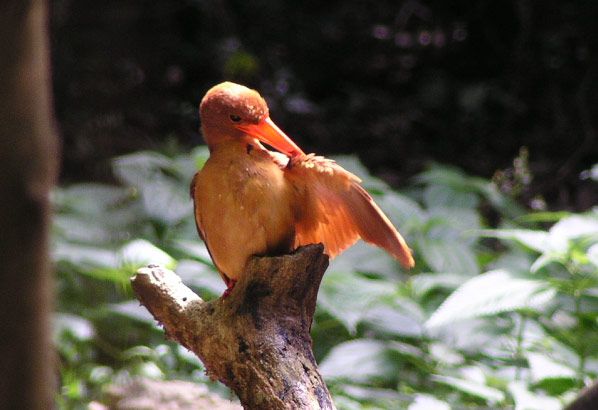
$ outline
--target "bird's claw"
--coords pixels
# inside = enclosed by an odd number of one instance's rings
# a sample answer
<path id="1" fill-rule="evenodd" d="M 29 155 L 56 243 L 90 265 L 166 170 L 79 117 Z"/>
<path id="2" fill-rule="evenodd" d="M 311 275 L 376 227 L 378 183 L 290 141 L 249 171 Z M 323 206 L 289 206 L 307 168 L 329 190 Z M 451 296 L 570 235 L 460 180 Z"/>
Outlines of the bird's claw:
<path id="1" fill-rule="evenodd" d="M 234 279 L 230 279 L 226 282 L 227 288 L 223 293 L 222 295 L 222 299 L 224 299 L 228 297 L 231 293 L 235 286 L 237 282 L 238 281 Z"/>

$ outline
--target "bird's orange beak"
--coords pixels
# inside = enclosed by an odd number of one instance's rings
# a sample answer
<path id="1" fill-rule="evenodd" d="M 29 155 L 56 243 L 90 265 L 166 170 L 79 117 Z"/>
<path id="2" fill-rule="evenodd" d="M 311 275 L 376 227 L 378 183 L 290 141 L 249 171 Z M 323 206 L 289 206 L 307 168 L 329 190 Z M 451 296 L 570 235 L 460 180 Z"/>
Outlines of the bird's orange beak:
<path id="1" fill-rule="evenodd" d="M 284 153 L 292 157 L 306 154 L 268 117 L 267 117 L 256 124 L 240 124 L 235 126 L 236 128 Z"/>

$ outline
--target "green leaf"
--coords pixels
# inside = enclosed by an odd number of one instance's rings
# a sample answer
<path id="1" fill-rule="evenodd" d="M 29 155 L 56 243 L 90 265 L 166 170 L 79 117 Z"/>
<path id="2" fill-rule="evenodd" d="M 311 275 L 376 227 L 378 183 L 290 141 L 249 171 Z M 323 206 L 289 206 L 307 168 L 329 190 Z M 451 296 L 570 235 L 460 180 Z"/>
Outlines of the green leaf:
<path id="1" fill-rule="evenodd" d="M 324 276 L 318 297 L 318 305 L 337 319 L 351 332 L 355 333 L 358 322 L 364 318 L 367 314 L 368 310 L 381 303 L 381 299 L 394 295 L 396 286 L 388 281 L 377 279 L 369 279 L 350 271 L 331 270 Z"/>
<path id="2" fill-rule="evenodd" d="M 131 193 L 128 189 L 120 187 L 102 184 L 92 183 L 80 183 L 64 188 L 57 188 L 54 192 L 54 203 L 56 207 L 63 211 L 67 211 L 71 213 L 87 215 L 100 213 L 114 206 L 120 202 L 130 197 Z"/>
<path id="3" fill-rule="evenodd" d="M 55 313 L 53 319 L 52 326 L 53 324 L 53 338 L 55 343 L 57 343 L 61 335 L 67 332 L 74 336 L 80 341 L 90 340 L 94 337 L 95 331 L 91 322 L 79 316 L 66 313 Z"/>
<path id="4" fill-rule="evenodd" d="M 548 233 L 543 231 L 518 229 L 499 229 L 495 230 L 483 230 L 479 232 L 480 236 L 492 237 L 516 241 L 525 246 L 535 251 L 542 253 L 547 249 L 549 237 Z"/>
<path id="5" fill-rule="evenodd" d="M 174 224 L 185 218 L 192 218 L 192 202 L 189 196 L 188 188 L 183 186 L 174 179 L 158 174 L 149 179 L 144 181 L 139 187 L 141 194 L 142 204 L 146 214 L 150 217 L 169 225 Z"/>
<path id="6" fill-rule="evenodd" d="M 160 265 L 172 270 L 176 265 L 177 261 L 165 252 L 149 242 L 142 239 L 138 239 L 127 243 L 120 250 L 118 255 L 121 266 L 133 269 L 152 264 L 153 265 Z"/>
<path id="7" fill-rule="evenodd" d="M 576 375 L 575 371 L 569 367 L 558 363 L 552 360 L 543 354 L 528 352 L 527 357 L 530 368 L 531 376 L 533 382 L 537 383 L 545 379 L 561 379 L 559 378 L 575 379 Z"/>
<path id="8" fill-rule="evenodd" d="M 549 250 L 557 253 L 565 254 L 569 250 L 572 240 L 578 238 L 586 236 L 595 237 L 598 241 L 598 218 L 590 216 L 574 215 L 573 216 L 563 219 L 554 225 L 549 231 Z"/>
<path id="9" fill-rule="evenodd" d="M 368 170 L 359 160 L 356 156 L 342 155 L 338 155 L 333 158 L 338 164 L 362 180 L 362 184 L 367 190 L 382 193 L 390 190 L 387 184 L 380 179 L 373 177 Z"/>
<path id="10" fill-rule="evenodd" d="M 400 230 L 402 234 L 406 234 L 415 229 L 420 229 L 427 219 L 425 211 L 413 200 L 406 196 L 390 191 L 379 198 L 376 198 L 377 202 L 394 225 Z"/>
<path id="11" fill-rule="evenodd" d="M 139 152 L 115 158 L 112 163 L 114 173 L 120 181 L 128 185 L 137 187 L 142 186 L 145 182 L 149 181 L 158 174 L 160 174 L 162 169 L 168 168 L 171 164 L 171 159 L 157 152 L 145 151 Z"/>
<path id="12" fill-rule="evenodd" d="M 204 242 L 200 241 L 180 240 L 176 240 L 174 243 L 174 247 L 181 252 L 186 256 L 191 259 L 198 260 L 202 262 L 213 266 L 213 264 L 208 250 Z"/>
<path id="13" fill-rule="evenodd" d="M 432 375 L 432 380 L 451 387 L 455 389 L 476 397 L 482 398 L 491 404 L 495 404 L 504 401 L 505 395 L 503 392 L 497 389 L 475 381 L 462 379 L 454 377 L 438 375 Z"/>
<path id="14" fill-rule="evenodd" d="M 516 410 L 561 410 L 563 407 L 562 403 L 556 398 L 543 396 L 530 391 L 524 383 L 516 381 L 509 383 L 508 389 L 514 399 L 516 407 Z"/>
<path id="15" fill-rule="evenodd" d="M 427 208 L 432 209 L 438 207 L 467 208 L 476 208 L 479 204 L 479 198 L 474 192 L 465 192 L 457 190 L 449 186 L 432 184 L 425 187 L 424 192 L 424 202 Z"/>
<path id="16" fill-rule="evenodd" d="M 373 246 L 362 241 L 358 241 L 357 243 L 349 248 L 340 256 L 331 262 L 330 271 L 351 271 L 379 275 L 391 280 L 397 280 L 399 276 L 399 271 L 402 269 L 397 262 L 393 258 L 380 248 Z"/>
<path id="17" fill-rule="evenodd" d="M 358 339 L 342 343 L 334 347 L 324 359 L 320 366 L 320 370 L 324 378 L 328 380 L 339 379 L 359 383 L 366 383 L 373 380 L 383 380 L 396 379 L 398 370 L 395 364 L 389 360 L 388 353 L 388 348 L 386 343 L 378 340 L 366 339 Z"/>
<path id="18" fill-rule="evenodd" d="M 451 410 L 450 405 L 446 402 L 438 399 L 431 395 L 418 393 L 416 394 L 413 402 L 409 405 L 408 410 Z"/>
<path id="19" fill-rule="evenodd" d="M 472 275 L 468 275 L 452 273 L 421 273 L 411 278 L 411 283 L 413 291 L 419 298 L 434 290 L 439 289 L 446 289 L 453 290 L 472 277 Z"/>
<path id="20" fill-rule="evenodd" d="M 218 272 L 212 267 L 203 263 L 190 260 L 181 260 L 177 266 L 176 272 L 187 286 L 191 286 L 204 289 L 215 295 L 220 295 L 226 288 L 223 280 Z"/>
<path id="21" fill-rule="evenodd" d="M 458 241 L 448 241 L 444 239 L 436 239 L 425 236 L 421 236 L 416 242 L 419 253 L 423 258 L 428 266 L 437 272 L 453 272 L 473 275 L 479 273 L 479 267 L 475 258 L 475 255 L 470 246 Z"/>
<path id="22" fill-rule="evenodd" d="M 406 300 L 401 301 L 397 301 L 391 305 L 387 304 L 375 306 L 368 310 L 362 319 L 365 323 L 368 329 L 372 329 L 383 334 L 398 335 L 408 337 L 421 337 L 423 328 L 423 314 L 419 310 L 416 315 L 411 311 L 407 311 L 404 307 Z"/>
<path id="23" fill-rule="evenodd" d="M 552 299 L 556 295 L 556 290 L 550 287 L 546 282 L 522 278 L 502 269 L 484 273 L 469 280 L 462 285 L 442 303 L 425 325 L 429 328 L 447 324 L 454 321 L 489 315 L 526 308 L 538 308 Z"/>
<path id="24" fill-rule="evenodd" d="M 100 268 L 117 268 L 119 264 L 116 252 L 110 250 L 102 247 L 89 246 L 85 245 L 73 244 L 61 241 L 57 241 L 52 252 L 53 260 L 57 262 L 66 262 L 76 266 L 78 270 L 90 270 Z"/>
<path id="25" fill-rule="evenodd" d="M 155 319 L 144 306 L 142 306 L 139 302 L 135 300 L 136 301 L 128 301 L 120 303 L 108 305 L 111 311 L 135 320 L 151 324 L 157 328 L 159 328 Z"/>
<path id="26" fill-rule="evenodd" d="M 588 258 L 591 263 L 597 267 L 598 267 L 598 243 L 593 245 L 588 249 L 587 254 Z"/>
<path id="27" fill-rule="evenodd" d="M 553 222 L 557 222 L 562 219 L 566 217 L 571 215 L 571 213 L 566 211 L 560 211 L 556 212 L 536 212 L 521 216 L 516 220 L 525 223 Z"/>
<path id="28" fill-rule="evenodd" d="M 480 217 L 477 211 L 473 209 L 463 208 L 448 208 L 441 205 L 429 210 L 429 217 L 432 223 L 428 223 L 429 235 L 437 238 L 450 239 L 458 239 L 463 242 L 472 243 L 478 238 L 472 234 L 481 228 L 481 224 Z"/>

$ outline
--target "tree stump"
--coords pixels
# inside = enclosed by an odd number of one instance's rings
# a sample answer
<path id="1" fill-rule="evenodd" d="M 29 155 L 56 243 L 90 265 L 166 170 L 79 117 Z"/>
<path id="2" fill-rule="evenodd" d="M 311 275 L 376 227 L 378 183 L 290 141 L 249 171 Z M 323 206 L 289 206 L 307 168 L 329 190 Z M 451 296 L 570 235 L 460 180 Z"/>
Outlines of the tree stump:
<path id="1" fill-rule="evenodd" d="M 328 257 L 324 254 L 322 245 L 308 245 L 291 254 L 277 257 L 255 257 L 248 264 L 245 272 L 229 296 L 206 302 L 183 284 L 178 276 L 170 271 L 153 265 L 140 269 L 132 279 L 133 288 L 141 302 L 163 326 L 168 336 L 196 354 L 204 364 L 210 377 L 217 379 L 232 389 L 238 396 L 245 409 L 335 409 L 329 392 L 320 374 L 313 354 L 310 333 L 320 281 L 328 265 Z"/>

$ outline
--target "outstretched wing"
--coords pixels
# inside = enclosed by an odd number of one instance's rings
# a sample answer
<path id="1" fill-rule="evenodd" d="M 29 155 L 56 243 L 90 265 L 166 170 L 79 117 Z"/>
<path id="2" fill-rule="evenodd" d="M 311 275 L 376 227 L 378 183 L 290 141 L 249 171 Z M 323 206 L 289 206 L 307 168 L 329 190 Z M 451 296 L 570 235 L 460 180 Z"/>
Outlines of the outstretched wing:
<path id="1" fill-rule="evenodd" d="M 359 178 L 347 171 L 331 160 L 311 154 L 293 158 L 287 164 L 285 174 L 295 187 L 296 202 L 296 233 L 295 246 L 322 242 L 326 249 L 326 253 L 332 258 L 354 243 L 360 238 L 384 249 L 409 269 L 415 264 L 409 248 L 400 234 L 361 185 Z"/>

